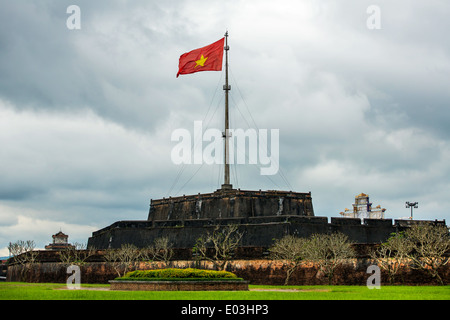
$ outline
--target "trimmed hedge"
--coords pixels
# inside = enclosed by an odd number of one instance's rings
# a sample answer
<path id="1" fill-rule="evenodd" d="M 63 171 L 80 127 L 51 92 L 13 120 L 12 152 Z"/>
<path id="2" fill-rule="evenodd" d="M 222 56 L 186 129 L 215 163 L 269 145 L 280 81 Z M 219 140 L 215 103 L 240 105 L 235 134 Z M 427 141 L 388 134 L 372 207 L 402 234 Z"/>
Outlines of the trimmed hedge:
<path id="1" fill-rule="evenodd" d="M 132 271 L 127 273 L 122 277 L 117 278 L 114 280 L 183 280 L 242 280 L 234 274 L 230 272 L 224 271 L 205 270 L 190 268 L 184 269 L 166 268 L 168 269 L 144 270 L 140 270 Z"/>
<path id="2" fill-rule="evenodd" d="M 162 281 L 169 281 L 173 282 L 184 281 L 190 282 L 188 281 L 197 282 L 201 282 L 206 281 L 204 282 L 217 281 L 217 282 L 224 281 L 243 281 L 243 278 L 128 278 L 120 277 L 122 278 L 117 278 L 113 280 L 120 281 L 135 281 L 150 282 L 155 281 L 153 282 Z"/>

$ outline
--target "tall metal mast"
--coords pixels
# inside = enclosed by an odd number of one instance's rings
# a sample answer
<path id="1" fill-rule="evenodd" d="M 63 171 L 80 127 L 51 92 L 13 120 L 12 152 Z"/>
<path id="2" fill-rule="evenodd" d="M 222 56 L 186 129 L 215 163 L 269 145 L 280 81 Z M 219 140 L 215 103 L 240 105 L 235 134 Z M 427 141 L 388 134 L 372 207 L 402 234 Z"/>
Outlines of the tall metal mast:
<path id="1" fill-rule="evenodd" d="M 228 83 L 228 52 L 229 48 L 227 40 L 228 36 L 228 31 L 226 31 L 225 36 L 225 48 L 224 46 L 225 54 L 225 85 L 222 87 L 225 92 L 225 132 L 222 134 L 225 140 L 224 147 L 224 184 L 222 185 L 222 189 L 232 189 L 232 186 L 230 182 L 229 149 L 229 121 L 228 110 L 229 106 L 228 101 L 228 94 L 232 87 Z"/>

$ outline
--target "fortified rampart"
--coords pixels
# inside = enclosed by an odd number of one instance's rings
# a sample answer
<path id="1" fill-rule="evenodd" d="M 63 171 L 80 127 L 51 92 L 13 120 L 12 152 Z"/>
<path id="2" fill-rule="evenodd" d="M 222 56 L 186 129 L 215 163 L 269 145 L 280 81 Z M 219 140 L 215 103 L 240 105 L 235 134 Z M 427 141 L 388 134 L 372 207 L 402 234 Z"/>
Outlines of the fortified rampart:
<path id="1" fill-rule="evenodd" d="M 377 243 L 384 242 L 393 232 L 404 231 L 410 224 L 426 222 L 409 220 L 373 219 L 345 218 L 332 218 L 329 223 L 327 217 L 318 217 L 314 216 L 311 193 L 301 193 L 289 191 L 248 191 L 237 189 L 220 189 L 212 193 L 167 198 L 151 200 L 148 220 L 118 221 L 109 226 L 94 232 L 88 241 L 88 247 L 98 249 L 119 248 L 124 244 L 132 244 L 140 248 L 149 246 L 158 238 L 167 237 L 175 249 L 192 249 L 198 238 L 220 226 L 233 224 L 238 226 L 240 231 L 243 235 L 240 247 L 267 248 L 274 244 L 274 239 L 279 239 L 287 235 L 294 235 L 300 237 L 307 237 L 315 233 L 327 233 L 340 232 L 346 234 L 350 240 L 356 243 Z M 425 223 L 445 224 L 445 221 L 429 221 Z"/>
<path id="2" fill-rule="evenodd" d="M 201 219 L 232 218 L 241 217 L 245 218 L 254 217 L 285 215 L 308 216 L 314 216 L 311 193 L 301 193 L 289 191 L 277 191 L 273 190 L 265 191 L 249 191 L 237 189 L 220 189 L 212 193 L 167 198 L 151 200 L 148 220 L 186 220 Z"/>
<path id="3" fill-rule="evenodd" d="M 167 236 L 175 248 L 192 248 L 198 238 L 207 232 L 212 232 L 217 225 L 222 226 L 229 224 L 239 225 L 239 231 L 243 233 L 241 246 L 258 247 L 268 248 L 274 243 L 274 239 L 279 239 L 286 235 L 294 235 L 300 237 L 307 237 L 315 233 L 326 233 L 341 232 L 347 235 L 351 241 L 358 243 L 380 243 L 388 239 L 392 233 L 406 230 L 411 224 L 420 223 L 445 224 L 445 221 L 425 221 L 405 220 L 379 219 L 364 219 L 362 224 L 360 218 L 331 218 L 330 224 L 327 217 L 272 216 L 264 217 L 230 218 L 179 220 L 127 221 L 119 221 L 107 227 L 93 233 L 88 242 L 88 247 L 93 247 L 98 249 L 117 248 L 126 243 L 132 244 L 138 247 L 145 247 L 151 245 L 155 239 Z"/>

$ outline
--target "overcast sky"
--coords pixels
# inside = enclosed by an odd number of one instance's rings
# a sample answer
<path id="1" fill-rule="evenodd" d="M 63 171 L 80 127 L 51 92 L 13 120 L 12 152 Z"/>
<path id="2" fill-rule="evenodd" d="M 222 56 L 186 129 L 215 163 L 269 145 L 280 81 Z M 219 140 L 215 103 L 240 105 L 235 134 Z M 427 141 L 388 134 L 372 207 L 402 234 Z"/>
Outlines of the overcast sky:
<path id="1" fill-rule="evenodd" d="M 450 37 L 450 2 L 446 0 L 414 1 L 371 1 L 357 0 L 335 1 L 137 1 L 44 1 L 0 0 L 0 256 L 8 255 L 7 244 L 19 240 L 34 240 L 40 249 L 52 241 L 51 235 L 61 230 L 69 235 L 69 242 L 86 242 L 91 233 L 118 220 L 143 220 L 147 218 L 150 199 L 217 190 L 223 181 L 222 167 L 215 165 L 186 165 L 183 170 L 171 161 L 171 132 L 180 127 L 193 132 L 193 121 L 205 120 L 209 127 L 222 129 L 224 72 L 204 72 L 176 77 L 179 55 L 219 40 L 228 29 L 230 50 L 230 115 L 232 128 L 280 129 L 280 168 L 284 176 L 260 176 L 258 167 L 241 165 L 232 169 L 232 182 L 235 187 L 251 190 L 280 189 L 311 193 L 316 216 L 336 217 L 346 208 L 351 208 L 356 194 L 369 193 L 372 203 L 386 208 L 386 217 L 395 219 L 410 216 L 404 201 L 419 201 L 413 215 L 418 219 L 450 219 Z M 80 29 L 68 29 L 66 22 L 72 16 L 65 11 L 74 3 L 81 9 Z M 379 29 L 370 29 L 376 17 L 368 7 L 375 4 L 379 10 Z"/>

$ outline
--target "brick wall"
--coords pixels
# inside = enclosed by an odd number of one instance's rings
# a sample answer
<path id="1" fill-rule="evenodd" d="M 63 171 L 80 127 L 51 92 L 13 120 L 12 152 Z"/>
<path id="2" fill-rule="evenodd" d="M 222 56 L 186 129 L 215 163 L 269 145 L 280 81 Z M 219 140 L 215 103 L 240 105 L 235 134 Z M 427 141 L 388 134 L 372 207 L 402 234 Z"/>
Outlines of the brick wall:
<path id="1" fill-rule="evenodd" d="M 285 269 L 282 262 L 265 259 L 254 260 L 234 260 L 228 264 L 227 269 L 252 284 L 262 284 L 283 285 L 286 274 Z M 65 283 L 69 275 L 66 272 L 67 266 L 61 263 L 49 262 L 36 264 L 25 270 L 20 266 L 8 266 L 7 281 L 49 282 L 60 283 Z M 366 258 L 353 259 L 348 265 L 339 267 L 336 271 L 333 284 L 340 285 L 366 285 L 367 278 L 371 275 L 366 273 L 367 269 L 373 262 Z M 107 283 L 117 277 L 117 274 L 109 263 L 99 262 L 92 262 L 81 265 L 81 283 Z M 304 263 L 291 276 L 290 285 L 319 285 L 328 283 L 326 277 L 318 271 L 317 266 Z M 436 281 L 429 276 L 427 272 L 404 267 L 397 276 L 395 284 L 416 285 L 437 285 Z M 211 263 L 204 261 L 181 260 L 171 262 L 169 267 L 180 268 L 185 268 L 189 267 L 209 269 L 213 268 Z M 153 269 L 165 267 L 162 262 L 141 262 L 137 269 Z M 450 284 L 450 265 L 447 264 L 441 272 L 445 284 Z M 382 272 L 381 280 L 383 285 L 389 284 L 388 276 Z"/>
<path id="2" fill-rule="evenodd" d="M 248 281 L 220 281 L 216 280 L 214 281 L 176 281 L 172 282 L 164 281 L 151 281 L 147 282 L 141 281 L 111 281 L 111 290 L 129 290 L 168 291 L 216 291 L 225 290 L 229 291 L 248 290 Z"/>

